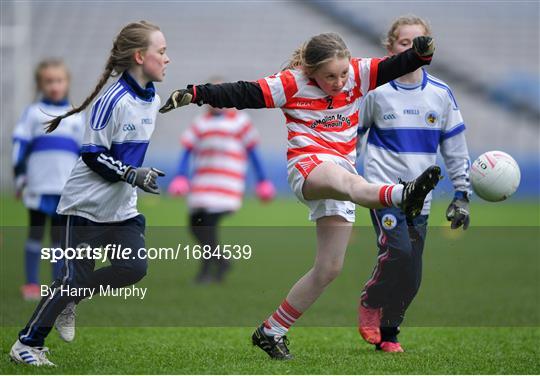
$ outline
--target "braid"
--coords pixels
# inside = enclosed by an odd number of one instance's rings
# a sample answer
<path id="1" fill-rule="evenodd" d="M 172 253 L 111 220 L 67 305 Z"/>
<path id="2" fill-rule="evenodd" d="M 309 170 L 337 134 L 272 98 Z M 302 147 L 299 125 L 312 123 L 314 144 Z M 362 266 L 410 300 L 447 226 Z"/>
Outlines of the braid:
<path id="1" fill-rule="evenodd" d="M 62 115 L 58 116 L 51 120 L 47 122 L 46 133 L 50 133 L 54 131 L 59 125 L 62 120 L 72 115 L 80 112 L 84 110 L 93 100 L 101 90 L 104 86 L 109 78 L 113 73 L 113 64 L 112 57 L 109 57 L 104 71 L 101 77 L 94 90 L 84 101 L 79 107 L 74 108 Z"/>

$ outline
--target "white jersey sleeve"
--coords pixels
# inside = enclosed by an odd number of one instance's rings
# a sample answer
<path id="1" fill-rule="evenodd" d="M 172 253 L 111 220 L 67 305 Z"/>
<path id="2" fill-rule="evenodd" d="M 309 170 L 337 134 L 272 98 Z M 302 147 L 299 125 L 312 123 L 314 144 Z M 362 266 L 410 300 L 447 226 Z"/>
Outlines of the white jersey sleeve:
<path id="1" fill-rule="evenodd" d="M 126 122 L 126 124 L 119 124 L 119 119 L 123 110 L 123 104 L 120 100 L 125 94 L 125 92 L 119 92 L 123 95 L 115 95 L 114 88 L 119 85 L 113 85 L 107 92 L 94 103 L 91 109 L 81 152 L 84 163 L 103 178 L 111 182 L 119 181 L 129 167 L 129 164 L 125 163 L 112 155 L 113 142 L 118 135 L 119 128 L 126 127 L 125 132 L 135 125 Z"/>
<path id="2" fill-rule="evenodd" d="M 23 112 L 14 129 L 13 134 L 13 139 L 18 139 L 26 141 L 30 141 L 33 137 L 32 133 L 32 115 L 31 106 L 28 106 Z"/>
<path id="3" fill-rule="evenodd" d="M 441 136 L 440 151 L 445 163 L 448 175 L 452 181 L 455 190 L 471 193 L 469 174 L 470 160 L 465 135 L 465 125 L 460 111 L 452 92 L 448 90 L 446 110 L 442 117 L 443 124 Z"/>
<path id="4" fill-rule="evenodd" d="M 366 145 L 367 134 L 371 126 L 374 122 L 375 117 L 374 113 L 376 104 L 376 92 L 372 91 L 367 95 L 363 97 L 358 101 L 360 102 L 359 109 L 359 124 L 358 128 L 357 151 L 357 156 L 360 156 Z"/>
<path id="5" fill-rule="evenodd" d="M 12 158 L 12 163 L 14 167 L 21 166 L 26 156 L 27 149 L 32 140 L 33 136 L 32 127 L 33 129 L 32 114 L 31 108 L 29 105 L 24 111 L 16 125 L 13 132 L 12 139 L 13 143 Z M 18 171 L 21 173 L 24 171 Z"/>
<path id="6" fill-rule="evenodd" d="M 107 103 L 103 103 L 107 97 L 105 96 L 95 102 L 92 106 L 88 120 L 88 125 L 83 144 L 83 152 L 98 152 L 110 150 L 116 126 L 117 113 L 120 106 L 115 106 L 109 109 Z"/>
<path id="7" fill-rule="evenodd" d="M 374 111 L 376 104 L 376 92 L 371 92 L 360 100 L 359 113 L 359 133 L 362 130 L 366 130 L 370 128 L 374 121 Z"/>

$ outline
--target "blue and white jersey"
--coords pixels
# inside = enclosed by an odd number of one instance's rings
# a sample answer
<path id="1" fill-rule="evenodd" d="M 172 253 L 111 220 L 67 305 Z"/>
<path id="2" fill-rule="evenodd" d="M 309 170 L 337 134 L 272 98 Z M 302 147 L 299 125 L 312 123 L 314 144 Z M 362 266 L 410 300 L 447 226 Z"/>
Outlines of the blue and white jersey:
<path id="1" fill-rule="evenodd" d="M 56 132 L 49 134 L 45 132 L 46 122 L 59 115 L 63 114 L 71 109 L 67 100 L 60 103 L 53 103 L 44 99 L 27 107 L 14 129 L 13 136 L 13 153 L 12 160 L 16 175 L 26 175 L 26 186 L 23 193 L 23 201 L 28 208 L 38 210 L 40 205 L 40 199 L 42 195 L 60 195 L 65 184 L 79 156 L 85 125 L 84 114 L 78 114 L 63 120 Z"/>
<path id="2" fill-rule="evenodd" d="M 470 192 L 469 173 L 469 158 L 465 135 L 465 125 L 457 103 L 451 90 L 444 82 L 430 75 L 424 69 L 422 81 L 418 84 L 408 85 L 393 81 L 379 87 L 367 95 L 360 104 L 359 115 L 359 133 L 370 132 L 362 143 L 367 143 L 364 159 L 364 177 L 371 183 L 397 183 L 399 178 L 406 180 L 414 179 L 428 167 L 436 162 L 437 151 L 440 149 L 455 190 Z M 429 214 L 431 193 L 426 199 L 422 214 Z"/>
<path id="3" fill-rule="evenodd" d="M 156 116 L 160 105 L 160 99 L 154 92 L 153 83 L 148 85 L 146 91 L 150 91 L 151 95 L 144 96 L 144 90 L 125 72 L 120 79 L 106 90 L 93 104 L 87 118 L 87 125 L 82 148 L 82 157 L 77 163 L 63 191 L 58 208 L 58 214 L 81 216 L 96 222 L 119 222 L 137 216 L 137 189 L 119 179 L 128 166 L 140 167 L 143 162 L 150 138 L 154 130 Z M 96 156 L 90 169 L 89 162 L 85 162 L 85 155 Z"/>

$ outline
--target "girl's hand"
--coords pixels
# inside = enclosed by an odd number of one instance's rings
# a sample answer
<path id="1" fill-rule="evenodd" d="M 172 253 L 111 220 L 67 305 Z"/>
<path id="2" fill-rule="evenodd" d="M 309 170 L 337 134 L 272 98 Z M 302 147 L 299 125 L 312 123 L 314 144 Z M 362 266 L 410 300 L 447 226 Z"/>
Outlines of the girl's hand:
<path id="1" fill-rule="evenodd" d="M 189 191 L 189 184 L 188 179 L 184 176 L 176 176 L 170 184 L 168 188 L 168 193 L 172 196 L 185 196 Z"/>
<path id="2" fill-rule="evenodd" d="M 275 195 L 276 195 L 275 188 L 271 181 L 267 180 L 264 180 L 257 184 L 256 190 L 256 194 L 259 199 L 264 202 L 268 202 L 274 199 Z"/>
<path id="3" fill-rule="evenodd" d="M 159 110 L 160 113 L 165 113 L 170 111 L 179 107 L 185 106 L 192 103 L 193 97 L 193 93 L 192 89 L 181 89 L 179 90 L 175 90 L 170 96 L 166 102 L 164 106 L 162 106 Z"/>
<path id="4" fill-rule="evenodd" d="M 418 36 L 413 39 L 413 48 L 418 55 L 422 57 L 429 57 L 433 55 L 435 48 L 435 43 L 432 37 L 426 36 Z"/>
<path id="5" fill-rule="evenodd" d="M 451 221 L 451 229 L 456 229 L 462 226 L 465 231 L 469 226 L 470 220 L 469 201 L 466 195 L 462 193 L 462 195 L 454 197 L 448 208 L 446 212 L 446 217 L 448 221 Z"/>
<path id="6" fill-rule="evenodd" d="M 155 168 L 143 167 L 136 168 L 129 166 L 125 173 L 121 178 L 123 180 L 134 187 L 137 187 L 149 193 L 156 194 L 160 194 L 159 188 L 157 184 L 157 178 L 165 176 L 165 173 Z"/>

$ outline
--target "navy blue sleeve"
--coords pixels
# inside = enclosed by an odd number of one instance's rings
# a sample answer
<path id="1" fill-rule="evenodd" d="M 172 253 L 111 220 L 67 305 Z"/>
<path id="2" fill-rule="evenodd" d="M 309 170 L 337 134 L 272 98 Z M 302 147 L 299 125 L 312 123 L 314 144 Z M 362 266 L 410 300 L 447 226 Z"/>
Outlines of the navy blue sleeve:
<path id="1" fill-rule="evenodd" d="M 118 182 L 130 166 L 121 162 L 113 158 L 108 151 L 104 150 L 103 151 L 89 152 L 81 152 L 82 159 L 87 166 L 106 180 L 112 182 Z"/>
<path id="2" fill-rule="evenodd" d="M 26 163 L 28 155 L 30 148 L 30 143 L 26 140 L 20 139 L 15 137 L 13 141 L 13 146 L 15 150 L 14 153 L 13 167 L 15 177 L 22 175 L 26 173 Z"/>
<path id="3" fill-rule="evenodd" d="M 186 148 L 184 152 L 181 155 L 181 156 L 177 171 L 177 176 L 188 176 L 189 166 L 189 161 L 192 150 L 193 149 L 187 148 Z"/>
<path id="4" fill-rule="evenodd" d="M 257 179 L 258 183 L 259 182 L 266 180 L 266 175 L 261 162 L 259 154 L 255 147 L 253 147 L 247 150 L 248 154 L 250 160 L 253 165 Z"/>

